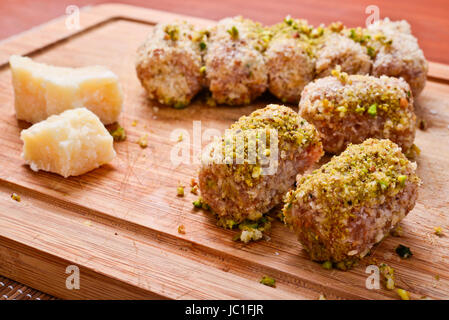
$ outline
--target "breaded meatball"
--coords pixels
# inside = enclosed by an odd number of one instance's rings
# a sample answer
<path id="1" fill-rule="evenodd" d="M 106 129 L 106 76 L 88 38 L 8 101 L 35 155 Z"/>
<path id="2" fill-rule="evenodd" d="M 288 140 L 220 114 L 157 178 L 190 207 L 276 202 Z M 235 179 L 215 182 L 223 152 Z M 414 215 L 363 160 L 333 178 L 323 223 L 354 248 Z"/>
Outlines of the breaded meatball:
<path id="1" fill-rule="evenodd" d="M 409 86 L 403 79 L 384 76 L 377 78 L 372 76 L 350 75 L 334 70 L 332 76 L 318 79 L 306 86 L 299 104 L 299 114 L 316 127 L 320 134 L 323 144 L 324 150 L 331 153 L 341 153 L 349 143 L 360 143 L 369 138 L 387 138 L 398 144 L 405 153 L 413 144 L 415 133 L 415 127 L 416 117 L 414 113 L 413 100 Z"/>
<path id="2" fill-rule="evenodd" d="M 302 173 L 314 163 L 319 160 L 323 153 L 316 129 L 288 107 L 276 105 L 269 105 L 265 108 L 257 110 L 248 116 L 242 116 L 221 139 L 217 139 L 209 150 L 204 153 L 199 174 L 199 185 L 202 197 L 214 213 L 218 215 L 220 225 L 231 227 L 248 219 L 254 221 L 260 218 L 275 206 L 281 203 L 283 195 L 294 185 L 296 174 Z"/>
<path id="3" fill-rule="evenodd" d="M 264 28 L 258 24 L 249 20 L 239 17 L 222 19 L 210 32 L 207 52 L 204 57 L 205 61 L 205 67 L 206 81 L 213 98 L 217 103 L 233 105 L 248 104 L 264 92 L 267 87 L 267 72 L 262 53 L 263 47 L 267 41 L 263 40 L 264 32 Z"/>
<path id="4" fill-rule="evenodd" d="M 314 78 L 314 62 L 311 51 L 312 50 L 309 38 L 311 30 L 309 26 L 305 20 L 299 20 L 287 19 L 282 23 L 276 25 L 271 28 L 272 38 L 264 55 L 266 64 L 268 71 L 268 88 L 270 92 L 284 102 L 289 102 L 294 103 L 299 101 L 304 86 Z"/>
<path id="5" fill-rule="evenodd" d="M 376 76 L 385 75 L 404 78 L 409 84 L 415 97 L 419 95 L 424 88 L 427 76 L 428 68 L 428 64 L 421 49 L 419 47 L 417 39 L 410 33 L 410 26 L 405 21 L 393 22 L 387 19 L 368 26 L 368 30 L 372 35 L 372 39 L 382 41 L 384 45 L 380 46 L 379 50 L 374 59 L 372 74 Z"/>
<path id="6" fill-rule="evenodd" d="M 192 98 L 201 90 L 203 85 L 202 63 L 201 50 L 205 48 L 205 44 L 202 33 L 194 29 L 193 25 L 183 22 L 172 24 L 160 24 L 156 25 L 144 44 L 138 48 L 136 66 L 137 75 L 149 98 L 159 101 L 160 103 L 173 106 L 177 108 L 181 108 L 189 104 Z"/>
<path id="7" fill-rule="evenodd" d="M 341 71 L 346 72 L 349 74 L 369 74 L 371 70 L 372 62 L 367 53 L 367 49 L 351 39 L 348 38 L 343 35 L 335 33 L 327 35 L 319 47 L 316 54 L 316 77 L 319 78 L 331 75 L 331 71 L 339 65 L 341 67 Z"/>
<path id="8" fill-rule="evenodd" d="M 312 260 L 337 262 L 337 267 L 344 269 L 359 259 L 367 255 L 374 245 L 380 242 L 414 207 L 420 182 L 415 172 L 416 164 L 409 161 L 402 153 L 400 148 L 389 140 L 368 139 L 362 144 L 349 146 L 340 156 L 333 157 L 329 162 L 309 175 L 302 176 L 297 183 L 297 189 L 288 193 L 285 198 L 285 205 L 283 209 L 284 221 L 294 229 L 300 241 Z"/>

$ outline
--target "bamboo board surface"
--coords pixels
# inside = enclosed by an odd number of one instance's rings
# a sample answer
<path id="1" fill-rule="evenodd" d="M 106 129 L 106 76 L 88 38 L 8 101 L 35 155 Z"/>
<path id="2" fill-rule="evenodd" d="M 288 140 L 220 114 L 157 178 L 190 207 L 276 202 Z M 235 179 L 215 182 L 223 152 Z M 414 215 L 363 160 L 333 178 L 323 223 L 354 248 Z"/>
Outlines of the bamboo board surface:
<path id="1" fill-rule="evenodd" d="M 183 138 L 193 143 L 193 122 L 201 120 L 202 131 L 213 127 L 222 131 L 241 116 L 275 100 L 267 95 L 247 107 L 209 107 L 197 101 L 184 110 L 177 110 L 147 101 L 134 71 L 135 51 L 155 23 L 180 18 L 204 25 L 214 22 L 124 5 L 101 5 L 81 11 L 81 30 L 67 30 L 63 17 L 0 43 L 0 180 L 0 274 L 60 298 L 220 299 L 316 299 L 322 293 L 329 299 L 395 299 L 397 293 L 383 289 L 369 290 L 365 287 L 367 265 L 373 261 L 389 263 L 396 271 L 397 285 L 411 292 L 412 298 L 429 297 L 440 299 L 449 299 L 449 221 L 447 217 L 449 204 L 449 67 L 432 63 L 426 88 L 416 102 L 418 115 L 426 120 L 429 126 L 426 131 L 418 130 L 415 143 L 423 150 L 418 161 L 418 173 L 424 182 L 416 206 L 401 224 L 405 233 L 401 238 L 389 237 L 379 245 L 370 257 L 348 272 L 323 270 L 320 265 L 310 261 L 291 231 L 276 220 L 269 239 L 247 245 L 231 241 L 235 232 L 218 228 L 211 214 L 194 210 L 191 202 L 197 198 L 186 189 L 186 197 L 175 197 L 178 180 L 187 186 L 197 172 L 198 164 L 173 166 L 169 154 L 177 141 L 171 134 L 175 129 L 186 129 L 190 135 Z M 125 95 L 124 109 L 120 121 L 127 131 L 128 140 L 114 144 L 118 157 L 109 164 L 82 176 L 65 179 L 55 174 L 31 171 L 21 160 L 20 130 L 29 126 L 16 120 L 8 59 L 10 54 L 28 55 L 37 61 L 70 67 L 100 64 L 109 67 L 119 76 Z M 80 290 L 66 289 L 66 268 L 69 264 L 80 267 Z M 393 251 L 399 243 L 410 247 L 414 254 L 411 259 L 401 260 Z M 258 283 L 263 274 L 276 278 L 277 288 L 271 288 Z M 144 132 L 149 134 L 149 146 L 144 150 L 136 142 Z M 445 235 L 439 238 L 432 232 L 435 226 L 441 226 Z M 10 197 L 13 191 L 21 196 L 22 202 L 13 201 Z M 185 225 L 186 234 L 178 234 L 178 225 Z M 194 160 L 193 154 L 199 150 L 192 147 L 190 161 Z"/>

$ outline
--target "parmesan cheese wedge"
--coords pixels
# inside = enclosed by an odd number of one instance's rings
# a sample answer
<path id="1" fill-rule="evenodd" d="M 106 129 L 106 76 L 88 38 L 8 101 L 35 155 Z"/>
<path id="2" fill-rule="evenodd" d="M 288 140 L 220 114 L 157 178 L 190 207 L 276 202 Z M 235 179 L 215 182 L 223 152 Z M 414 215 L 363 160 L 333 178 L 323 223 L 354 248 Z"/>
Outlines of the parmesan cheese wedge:
<path id="1" fill-rule="evenodd" d="M 50 116 L 48 119 L 33 125 L 29 128 L 22 131 L 20 138 L 24 143 L 22 156 L 33 171 L 43 170 L 57 173 L 65 177 L 81 175 L 102 165 L 112 160 L 116 154 L 113 148 L 113 138 L 106 129 L 97 116 L 86 108 L 79 108 L 68 110 L 59 115 Z"/>
<path id="2" fill-rule="evenodd" d="M 12 73 L 12 80 L 15 96 L 15 107 L 17 119 L 35 123 L 47 119 L 50 115 L 59 114 L 66 110 L 75 108 L 86 107 L 97 115 L 104 124 L 108 124 L 116 122 L 122 109 L 123 98 L 121 88 L 118 81 L 118 77 L 110 70 L 101 66 L 96 66 L 76 68 L 57 67 L 35 62 L 29 58 L 13 55 L 9 60 Z"/>

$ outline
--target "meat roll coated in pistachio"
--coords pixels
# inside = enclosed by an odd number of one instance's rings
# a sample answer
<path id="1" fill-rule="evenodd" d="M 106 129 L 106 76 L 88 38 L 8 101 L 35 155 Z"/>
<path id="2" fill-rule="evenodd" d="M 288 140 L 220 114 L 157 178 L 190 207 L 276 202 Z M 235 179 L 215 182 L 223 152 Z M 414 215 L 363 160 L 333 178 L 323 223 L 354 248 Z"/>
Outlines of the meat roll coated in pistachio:
<path id="1" fill-rule="evenodd" d="M 319 160 L 323 153 L 316 129 L 288 107 L 273 104 L 255 111 L 248 116 L 242 116 L 221 139 L 217 139 L 209 150 L 205 151 L 199 174 L 199 185 L 202 197 L 219 219 L 219 224 L 225 227 L 231 227 L 246 220 L 256 221 L 276 205 L 280 204 L 284 195 L 294 184 L 296 175 L 302 173 L 314 163 Z"/>
<path id="2" fill-rule="evenodd" d="M 398 144 L 405 153 L 414 143 L 416 117 L 414 113 L 413 100 L 409 85 L 402 79 L 384 76 L 379 78 L 365 75 L 348 75 L 335 69 L 332 76 L 318 79 L 306 86 L 299 104 L 299 115 L 314 125 L 319 132 L 323 144 L 324 150 L 330 153 L 341 153 L 349 143 L 360 143 L 369 138 L 387 138 Z"/>
<path id="3" fill-rule="evenodd" d="M 149 98 L 154 99 L 163 104 L 181 108 L 189 104 L 191 100 L 202 88 L 203 84 L 202 61 L 201 52 L 206 46 L 204 33 L 195 29 L 192 25 L 185 22 L 178 22 L 173 24 L 159 24 L 155 26 L 152 32 L 138 50 L 137 54 L 136 67 L 137 75 Z"/>
<path id="4" fill-rule="evenodd" d="M 285 198 L 285 205 L 283 209 L 284 221 L 295 230 L 301 243 L 312 259 L 316 261 L 329 261 L 337 264 L 337 268 L 344 269 L 368 254 L 375 244 L 379 243 L 414 207 L 420 182 L 415 172 L 416 164 L 409 161 L 403 154 L 398 146 L 389 140 L 368 139 L 362 144 L 349 146 L 341 155 L 333 157 L 329 162 L 309 175 L 304 175 L 298 180 L 297 189 L 288 193 Z"/>

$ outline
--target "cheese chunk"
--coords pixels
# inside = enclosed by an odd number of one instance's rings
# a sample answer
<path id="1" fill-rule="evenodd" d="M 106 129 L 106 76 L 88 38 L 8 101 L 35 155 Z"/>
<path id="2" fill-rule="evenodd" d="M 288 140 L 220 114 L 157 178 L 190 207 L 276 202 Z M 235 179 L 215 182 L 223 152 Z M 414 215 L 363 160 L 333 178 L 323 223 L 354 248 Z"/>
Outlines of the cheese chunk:
<path id="1" fill-rule="evenodd" d="M 112 160 L 116 154 L 113 148 L 113 138 L 106 129 L 97 116 L 86 108 L 79 108 L 68 110 L 59 115 L 50 116 L 48 119 L 33 125 L 29 128 L 22 131 L 20 138 L 24 143 L 22 156 L 33 171 L 43 170 L 57 173 L 65 177 L 80 175 L 96 168 Z"/>
<path id="2" fill-rule="evenodd" d="M 35 62 L 29 58 L 13 55 L 9 60 L 12 73 L 12 80 L 15 96 L 15 107 L 17 119 L 35 123 L 47 119 L 50 115 L 59 114 L 66 110 L 75 108 L 86 107 L 97 115 L 104 124 L 108 124 L 116 122 L 121 111 L 123 102 L 122 91 L 118 81 L 118 77 L 110 70 L 101 66 L 95 66 L 79 68 L 73 68 L 57 67 Z"/>

